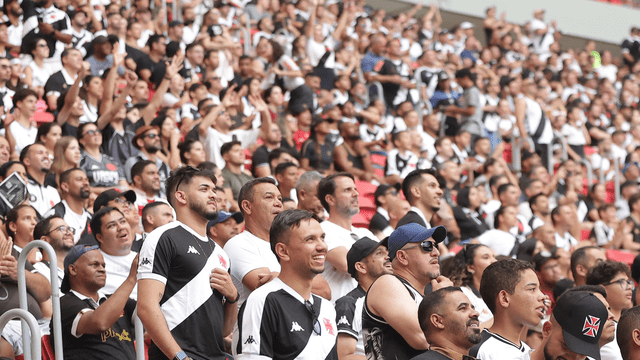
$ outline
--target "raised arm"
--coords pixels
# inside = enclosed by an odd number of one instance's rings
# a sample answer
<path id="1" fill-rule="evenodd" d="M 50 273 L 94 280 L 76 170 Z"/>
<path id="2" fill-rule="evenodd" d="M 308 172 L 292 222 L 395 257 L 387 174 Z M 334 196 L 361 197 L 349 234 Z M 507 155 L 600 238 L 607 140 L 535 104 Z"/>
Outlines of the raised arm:
<path id="1" fill-rule="evenodd" d="M 117 53 L 115 48 L 113 54 L 113 64 L 109 72 L 105 81 L 103 95 L 100 108 L 100 114 L 104 114 L 112 108 L 114 92 L 115 90 L 115 83 L 118 76 L 118 70 L 119 66 L 123 63 L 127 54 L 123 54 Z M 97 128 L 100 128 L 99 124 Z"/>
<path id="2" fill-rule="evenodd" d="M 305 32 L 307 39 L 309 39 L 313 38 L 314 33 L 314 29 L 316 21 L 317 13 L 318 0 L 312 0 L 311 3 L 311 10 L 309 20 L 306 27 Z"/>
<path id="3" fill-rule="evenodd" d="M 200 137 L 206 137 L 209 129 L 215 122 L 220 114 L 227 106 L 231 105 L 232 101 L 232 97 L 230 93 L 235 90 L 236 84 L 234 83 L 227 91 L 224 98 L 222 100 L 221 104 L 211 109 L 205 116 L 202 121 L 199 125 L 199 131 Z"/>
<path id="4" fill-rule="evenodd" d="M 160 85 L 156 90 L 156 91 L 150 102 L 141 113 L 141 117 L 143 120 L 145 125 L 149 125 L 154 118 L 158 109 L 162 102 L 163 98 L 169 87 L 171 80 L 183 67 L 184 55 L 178 54 L 173 57 L 171 64 L 165 61 L 166 69 L 164 77 Z"/>
<path id="5" fill-rule="evenodd" d="M 78 97 L 79 93 L 80 84 L 87 73 L 87 69 L 83 66 L 82 66 L 74 83 L 69 89 L 65 96 L 63 108 L 59 109 L 59 113 L 57 119 L 58 124 L 63 125 L 67 120 L 70 114 L 76 99 Z"/>
<path id="6" fill-rule="evenodd" d="M 128 70 L 125 74 L 125 77 L 127 84 L 125 88 L 111 108 L 105 113 L 100 116 L 96 123 L 97 128 L 102 130 L 113 118 L 119 109 L 124 106 L 127 100 L 128 95 L 138 79 L 137 75 L 132 71 Z"/>

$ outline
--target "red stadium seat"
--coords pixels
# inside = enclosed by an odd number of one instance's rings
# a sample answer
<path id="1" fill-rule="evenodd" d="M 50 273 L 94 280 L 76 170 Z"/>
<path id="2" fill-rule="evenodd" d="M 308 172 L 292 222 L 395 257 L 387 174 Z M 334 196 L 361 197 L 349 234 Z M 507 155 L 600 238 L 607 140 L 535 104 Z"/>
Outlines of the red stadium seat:
<path id="1" fill-rule="evenodd" d="M 52 335 L 43 335 L 41 339 L 42 356 L 42 360 L 55 360 L 55 355 L 53 347 L 51 345 L 50 340 L 50 336 Z"/>
<path id="2" fill-rule="evenodd" d="M 367 223 L 369 223 L 375 214 L 376 210 L 374 209 L 366 208 L 362 208 L 360 209 L 360 213 L 366 219 Z"/>
<path id="3" fill-rule="evenodd" d="M 375 202 L 372 196 L 362 196 L 362 194 L 359 198 L 359 204 L 361 209 L 373 209 L 375 212 L 376 207 Z"/>
<path id="4" fill-rule="evenodd" d="M 362 197 L 369 196 L 373 196 L 374 193 L 377 188 L 377 186 L 369 182 L 363 181 L 356 181 L 355 184 L 361 198 Z"/>
<path id="5" fill-rule="evenodd" d="M 352 220 L 352 224 L 354 227 L 363 228 L 368 228 L 370 220 L 366 219 L 365 215 L 361 212 L 353 217 Z"/>
<path id="6" fill-rule="evenodd" d="M 632 265 L 635 258 L 635 255 L 631 253 L 621 250 L 616 250 L 610 249 L 606 251 L 606 257 L 607 259 L 621 262 L 628 264 L 630 266 Z"/>

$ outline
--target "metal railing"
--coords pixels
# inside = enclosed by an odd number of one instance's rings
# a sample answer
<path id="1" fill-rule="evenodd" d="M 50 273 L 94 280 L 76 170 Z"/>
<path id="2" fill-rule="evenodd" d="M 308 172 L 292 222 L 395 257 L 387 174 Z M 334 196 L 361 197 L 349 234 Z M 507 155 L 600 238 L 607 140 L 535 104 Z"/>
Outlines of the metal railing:
<path id="1" fill-rule="evenodd" d="M 616 156 L 613 157 L 614 175 L 614 186 L 615 202 L 617 202 L 620 198 L 621 194 L 620 193 L 620 169 L 619 158 Z"/>
<path id="2" fill-rule="evenodd" d="M 583 165 L 587 168 L 587 172 L 588 186 L 591 187 L 594 183 L 594 176 L 592 167 L 589 161 L 588 160 L 583 158 L 578 162 Z"/>
<path id="3" fill-rule="evenodd" d="M 20 308 L 28 313 L 25 267 L 27 256 L 32 249 L 37 248 L 41 248 L 48 254 L 50 263 L 51 288 L 52 310 L 52 325 L 55 348 L 55 355 L 56 359 L 64 359 L 63 354 L 60 304 L 60 288 L 58 276 L 57 261 L 57 257 L 55 252 L 51 245 L 42 240 L 34 240 L 27 244 L 23 249 L 18 259 L 18 270 L 17 272 Z M 26 331 L 28 323 L 22 320 L 22 334 L 24 354 L 26 360 L 32 358 L 30 353 L 30 339 L 27 335 Z M 40 349 L 40 337 L 37 338 L 38 349 Z M 37 354 L 39 359 L 41 354 Z M 34 344 L 31 344 L 32 349 Z"/>
<path id="4" fill-rule="evenodd" d="M 4 329 L 7 323 L 14 318 L 18 317 L 22 319 L 22 322 L 27 324 L 30 331 L 30 342 L 29 340 L 30 347 L 23 341 L 23 356 L 25 360 L 42 360 L 41 339 L 41 332 L 37 321 L 33 315 L 26 310 L 17 308 L 6 311 L 0 318 L 0 330 Z M 23 324 L 23 340 L 26 334 L 25 327 Z M 63 359 L 61 356 L 56 359 Z"/>
<path id="5" fill-rule="evenodd" d="M 133 318 L 135 329 L 136 353 L 136 360 L 145 360 L 145 350 L 144 333 L 144 329 L 143 325 L 141 321 L 137 315 L 137 306 L 134 311 Z"/>
<path id="6" fill-rule="evenodd" d="M 384 97 L 383 87 L 382 85 L 379 81 L 375 81 L 368 84 L 367 89 L 368 87 L 369 96 L 371 95 L 371 91 L 370 87 L 373 86 L 376 88 L 377 94 L 376 93 L 377 99 L 383 100 L 381 101 L 385 102 Z"/>

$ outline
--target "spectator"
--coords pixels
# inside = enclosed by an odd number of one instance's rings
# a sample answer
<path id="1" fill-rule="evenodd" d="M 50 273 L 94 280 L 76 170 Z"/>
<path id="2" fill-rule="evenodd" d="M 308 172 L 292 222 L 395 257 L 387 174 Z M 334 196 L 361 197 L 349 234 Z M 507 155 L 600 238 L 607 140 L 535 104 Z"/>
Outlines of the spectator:
<path id="1" fill-rule="evenodd" d="M 300 175 L 300 171 L 298 166 L 294 163 L 290 162 L 285 162 L 277 165 L 274 172 L 275 178 L 278 183 L 278 188 L 281 194 L 284 194 L 295 202 L 297 199 L 295 188 L 297 182 Z"/>
<path id="2" fill-rule="evenodd" d="M 82 55 L 79 50 L 72 48 L 68 48 L 61 52 L 60 58 L 62 65 L 62 69 L 50 76 L 44 87 L 45 96 L 48 106 L 52 111 L 59 110 L 57 107 L 58 99 L 61 95 L 61 91 L 73 85 L 83 66 Z M 47 41 L 51 55 L 53 50 L 51 41 Z M 57 11 L 61 11 L 59 10 L 53 8 Z"/>
<path id="3" fill-rule="evenodd" d="M 603 333 L 605 326 L 595 327 L 591 333 L 576 331 L 578 318 L 583 323 L 582 318 L 596 317 L 602 319 L 607 319 L 607 310 L 603 303 L 592 293 L 580 291 L 571 291 L 560 297 L 557 304 L 552 313 L 551 318 L 544 326 L 543 340 L 538 349 L 531 353 L 531 359 L 540 360 L 545 358 L 544 352 L 554 357 L 577 358 L 581 355 L 586 355 L 596 359 L 600 356 L 599 341 Z M 556 346 L 562 343 L 566 346 Z M 568 341 L 570 337 L 575 337 Z"/>
<path id="4" fill-rule="evenodd" d="M 383 232 L 389 225 L 389 221 L 390 219 L 388 210 L 391 203 L 398 200 L 398 193 L 394 188 L 386 184 L 381 184 L 376 189 L 374 196 L 374 200 L 376 207 L 376 211 L 371 220 L 369 226 L 369 230 L 375 234 Z M 384 236 L 390 235 L 389 233 Z"/>
<path id="5" fill-rule="evenodd" d="M 16 110 L 15 116 L 10 116 L 5 120 L 6 138 L 10 145 L 11 153 L 15 153 L 19 154 L 29 145 L 35 142 L 37 134 L 37 128 L 31 124 L 30 120 L 36 109 L 36 103 L 38 99 L 37 95 L 33 90 L 27 89 L 23 89 L 16 92 L 13 98 L 13 103 Z"/>
<path id="6" fill-rule="evenodd" d="M 324 208 L 330 215 L 321 225 L 326 235 L 326 240 L 328 248 L 327 257 L 328 264 L 322 276 L 327 282 L 331 289 L 331 294 L 334 301 L 345 295 L 357 286 L 357 282 L 349 275 L 348 270 L 346 255 L 354 242 L 363 237 L 376 238 L 369 230 L 352 226 L 352 218 L 361 211 L 358 200 L 358 191 L 355 184 L 353 175 L 344 172 L 326 176 L 318 184 L 318 197 Z"/>
<path id="7" fill-rule="evenodd" d="M 323 118 L 319 115 L 314 115 L 310 128 L 310 137 L 304 143 L 301 148 L 301 167 L 307 171 L 311 170 L 315 170 L 321 173 L 332 174 L 334 170 L 333 152 L 336 145 L 327 138 L 330 133 L 329 125 L 334 122 L 332 120 Z"/>
<path id="8" fill-rule="evenodd" d="M 71 359 L 78 359 L 97 356 L 101 354 L 111 354 L 123 359 L 135 359 L 133 315 L 136 307 L 135 301 L 128 297 L 136 283 L 136 276 L 137 264 L 131 264 L 131 269 L 124 283 L 108 298 L 101 291 L 106 282 L 105 263 L 97 246 L 76 245 L 69 252 L 64 260 L 65 277 L 60 290 L 65 294 L 60 300 L 63 346 L 64 355 Z M 52 335 L 51 340 L 51 346 L 56 347 Z M 53 321 L 51 323 L 51 333 L 53 333 Z M 120 336 L 106 336 L 112 333 Z"/>
<path id="9" fill-rule="evenodd" d="M 73 230 L 66 223 L 62 218 L 56 215 L 52 215 L 40 221 L 34 229 L 34 238 L 42 240 L 50 244 L 56 254 L 57 264 L 52 264 L 48 254 L 45 250 L 42 255 L 42 260 L 33 264 L 34 268 L 41 274 L 51 283 L 51 273 L 50 269 L 52 265 L 57 266 L 58 282 L 58 286 L 61 286 L 64 275 L 64 260 L 67 254 L 74 246 Z"/>
<path id="10" fill-rule="evenodd" d="M 142 224 L 144 233 L 148 234 L 157 228 L 174 221 L 174 213 L 173 209 L 169 204 L 162 202 L 153 202 L 148 204 L 143 208 L 141 216 Z M 139 252 L 139 249 L 134 249 L 138 241 L 134 241 L 132 248 L 133 251 Z M 141 241 L 139 245 L 141 246 Z"/>
<path id="11" fill-rule="evenodd" d="M 44 92 L 44 87 L 48 80 L 54 74 L 53 67 L 50 63 L 45 63 L 45 59 L 49 58 L 49 47 L 46 40 L 42 38 L 35 38 L 28 53 L 32 56 L 32 60 L 27 65 L 24 69 L 24 73 L 25 77 L 24 81 L 28 86 L 33 88 L 38 93 L 37 97 L 39 98 L 46 94 Z"/>
<path id="12" fill-rule="evenodd" d="M 632 227 L 629 222 L 620 222 L 616 216 L 616 209 L 614 205 L 605 203 L 598 208 L 599 219 L 594 224 L 593 230 L 591 232 L 589 240 L 593 242 L 597 245 L 606 248 L 610 248 L 617 249 L 621 248 L 623 243 L 622 239 L 630 234 Z M 616 233 L 616 227 L 618 231 Z"/>
<path id="13" fill-rule="evenodd" d="M 232 141 L 222 145 L 221 150 L 221 155 L 225 162 L 225 166 L 222 170 L 222 176 L 225 180 L 223 188 L 231 189 L 234 200 L 238 200 L 239 193 L 243 185 L 244 184 L 253 179 L 253 177 L 243 172 L 243 168 L 245 157 L 243 151 L 242 146 L 240 141 Z"/>
<path id="14" fill-rule="evenodd" d="M 142 239 L 136 230 L 139 226 L 140 220 L 140 214 L 134 206 L 137 198 L 136 193 L 132 190 L 122 192 L 120 189 L 110 189 L 101 193 L 94 202 L 93 209 L 94 214 L 98 212 L 103 207 L 108 206 L 113 207 L 119 210 L 123 213 L 129 224 L 132 231 L 137 234 L 134 243 Z"/>
<path id="15" fill-rule="evenodd" d="M 387 162 L 385 170 L 385 182 L 392 184 L 401 184 L 409 174 L 417 168 L 419 158 L 411 150 L 412 145 L 410 132 L 406 131 L 399 131 L 392 134 L 392 143 L 396 146 L 387 154 Z"/>
<path id="16" fill-rule="evenodd" d="M 30 202 L 41 216 L 51 209 L 54 205 L 61 201 L 57 190 L 53 187 L 45 184 L 45 180 L 46 174 L 50 171 L 51 163 L 48 153 L 44 145 L 38 144 L 33 144 L 26 147 L 20 152 L 20 160 L 25 166 L 29 179 L 27 187 L 30 197 Z"/>
<path id="17" fill-rule="evenodd" d="M 636 306 L 622 313 L 616 332 L 617 344 L 618 344 L 623 358 L 625 360 L 635 360 L 638 353 L 637 351 L 639 346 L 635 341 L 632 335 L 635 330 L 640 329 L 640 306 Z"/>
<path id="18" fill-rule="evenodd" d="M 563 279 L 563 274 L 560 267 L 560 258 L 553 253 L 547 255 L 543 253 L 539 253 L 533 256 L 533 261 L 535 265 L 536 274 L 540 283 L 540 289 L 551 301 L 551 309 L 553 309 L 555 302 L 553 291 L 556 289 L 556 285 L 558 285 L 559 281 Z"/>
<path id="19" fill-rule="evenodd" d="M 586 280 L 588 272 L 597 264 L 607 260 L 603 250 L 596 246 L 586 246 L 576 249 L 571 255 L 571 270 L 574 280 L 576 286 L 586 285 Z"/>
<path id="20" fill-rule="evenodd" d="M 81 155 L 79 143 L 74 137 L 68 136 L 64 136 L 57 141 L 54 147 L 54 151 L 48 154 L 53 155 L 53 161 L 51 167 L 51 173 L 48 174 L 45 181 L 49 184 L 57 188 L 60 183 L 60 175 L 67 170 L 78 167 L 81 160 Z"/>
<path id="21" fill-rule="evenodd" d="M 277 124 L 271 124 L 263 145 L 258 148 L 254 153 L 252 158 L 253 176 L 258 177 L 272 176 L 270 165 L 269 158 L 272 151 L 281 147 L 282 145 L 282 134 Z"/>
<path id="22" fill-rule="evenodd" d="M 298 209 L 309 211 L 317 215 L 320 219 L 325 219 L 325 211 L 321 202 L 318 196 L 318 185 L 323 176 L 319 173 L 315 171 L 309 171 L 301 174 L 296 183 L 296 192 L 298 200 Z"/>
<path id="23" fill-rule="evenodd" d="M 83 123 L 78 128 L 78 141 L 82 147 L 81 159 L 78 165 L 87 175 L 91 189 L 94 194 L 98 195 L 107 189 L 112 188 L 117 186 L 124 187 L 128 186 L 125 176 L 124 169 L 114 158 L 100 151 L 100 147 L 102 146 L 103 138 L 95 124 L 91 123 Z"/>
<path id="24" fill-rule="evenodd" d="M 589 270 L 586 280 L 586 285 L 603 285 L 607 293 L 607 298 L 614 316 L 614 321 L 619 321 L 621 315 L 623 311 L 632 307 L 632 294 L 635 287 L 633 280 L 630 280 L 631 274 L 628 265 L 611 260 L 607 260 L 599 263 Z"/>
<path id="25" fill-rule="evenodd" d="M 489 247 L 498 255 L 509 256 L 513 256 L 517 255 L 519 246 L 519 241 L 509 230 L 517 226 L 518 222 L 517 215 L 517 209 L 512 206 L 503 206 L 497 210 L 494 216 L 494 224 L 495 228 L 481 234 L 477 239 L 480 243 Z"/>
<path id="26" fill-rule="evenodd" d="M 359 181 L 371 181 L 374 179 L 379 182 L 385 182 L 382 178 L 375 174 L 375 171 L 371 162 L 370 155 L 359 135 L 358 130 L 358 125 L 348 122 L 344 122 L 339 125 L 340 131 L 340 135 L 344 142 L 334 148 L 334 165 L 337 171 L 345 171 L 353 174 Z"/>
<path id="27" fill-rule="evenodd" d="M 457 287 L 447 287 L 426 295 L 418 310 L 418 318 L 425 337 L 432 349 L 413 358 L 419 360 L 439 358 L 443 359 L 450 359 L 458 354 L 466 354 L 473 345 L 479 343 L 481 339 L 478 312 L 468 301 L 468 297 Z M 431 318 L 435 315 L 435 319 Z"/>
<path id="28" fill-rule="evenodd" d="M 222 256 L 222 250 L 206 237 L 206 223 L 216 216 L 215 196 L 215 177 L 211 171 L 188 168 L 179 168 L 167 180 L 167 195 L 170 203 L 176 211 L 176 221 L 149 235 L 141 248 L 138 313 L 152 341 L 148 356 L 155 358 L 164 356 L 170 358 L 176 357 L 181 359 L 198 354 L 209 354 L 215 357 L 223 357 L 223 338 L 231 333 L 237 309 L 235 305 L 240 295 L 231 281 L 228 264 L 224 264 L 216 254 Z M 184 297 L 180 302 L 188 302 L 195 310 L 189 314 L 182 314 L 177 319 L 169 308 L 159 306 L 169 301 L 175 301 Z M 192 285 L 200 271 L 205 271 L 210 287 L 196 287 Z M 205 340 L 193 342 L 189 333 L 199 331 L 214 335 Z M 181 272 L 180 277 L 167 273 L 171 267 L 187 265 L 188 272 Z M 194 290 L 183 294 L 175 289 Z M 164 317 L 166 322 L 159 322 L 154 319 Z M 211 257 L 215 259 L 213 264 L 205 260 Z M 162 300 L 157 297 L 158 293 L 163 293 Z M 184 303 L 176 305 L 180 308 L 187 305 Z M 184 257 L 188 250 L 192 256 Z M 177 246 L 180 250 L 176 251 L 172 250 Z M 153 266 L 157 261 L 159 266 Z"/>
<path id="29" fill-rule="evenodd" d="M 434 214 L 440 210 L 443 192 L 440 186 L 434 170 L 429 169 L 417 170 L 409 173 L 402 183 L 402 192 L 411 205 L 411 209 L 398 223 L 397 227 L 410 223 L 415 223 L 430 228 L 430 223 Z"/>
<path id="30" fill-rule="evenodd" d="M 529 204 L 532 216 L 528 224 L 531 228 L 533 232 L 538 228 L 543 225 L 553 223 L 550 216 L 549 205 L 549 200 L 547 196 L 541 193 L 536 195 L 535 195 L 529 199 Z"/>
<path id="31" fill-rule="evenodd" d="M 285 211 L 277 215 L 270 230 L 271 248 L 282 267 L 282 271 L 278 278 L 261 287 L 250 295 L 238 315 L 238 330 L 234 347 L 236 355 L 239 359 L 253 355 L 273 359 L 294 356 L 307 349 L 320 358 L 332 357 L 335 353 L 336 333 L 335 310 L 328 300 L 312 294 L 312 282 L 323 270 L 327 246 L 323 240 L 323 231 L 316 216 L 309 212 L 295 209 Z M 259 344 L 247 340 L 250 336 L 265 341 Z M 285 303 L 290 304 L 285 307 L 281 306 Z M 291 346 L 282 346 L 285 342 Z M 323 318 L 322 325 L 318 319 Z"/>
<path id="32" fill-rule="evenodd" d="M 335 302 L 336 312 L 336 321 L 338 330 L 337 351 L 339 357 L 354 355 L 365 356 L 362 334 L 362 306 L 366 293 L 373 282 L 379 277 L 385 274 L 392 274 L 393 270 L 388 255 L 388 251 L 383 243 L 364 237 L 355 242 L 347 254 L 348 272 L 359 283 L 356 288 Z"/>
<path id="33" fill-rule="evenodd" d="M 480 211 L 481 200 L 476 187 L 463 187 L 459 192 L 457 198 L 458 206 L 453 208 L 455 218 L 460 228 L 462 239 L 465 240 L 475 238 L 481 235 L 488 230 L 489 230 L 483 219 L 483 215 Z"/>
<path id="34" fill-rule="evenodd" d="M 428 345 L 423 333 L 417 330 L 420 326 L 415 313 L 424 296 L 424 289 L 430 283 L 434 291 L 452 285 L 451 281 L 440 274 L 440 268 L 436 258 L 440 255 L 436 245 L 444 240 L 447 231 L 442 227 L 427 229 L 417 224 L 407 224 L 396 229 L 388 239 L 389 257 L 394 270 L 394 275 L 381 275 L 371 286 L 364 299 L 362 320 L 363 340 L 367 356 L 383 357 L 394 356 L 398 359 L 409 359 L 427 349 Z M 428 259 L 428 265 L 419 265 Z M 398 306 L 388 306 L 392 303 Z M 416 271 L 418 267 L 422 270 Z"/>
<path id="35" fill-rule="evenodd" d="M 217 219 L 209 221 L 207 228 L 207 233 L 210 239 L 211 239 L 218 245 L 224 248 L 224 247 L 228 241 L 239 233 L 239 226 L 244 222 L 244 218 L 240 212 L 229 213 L 225 211 L 219 211 Z"/>
<path id="36" fill-rule="evenodd" d="M 170 173 L 170 166 L 159 157 L 162 148 L 159 128 L 154 126 L 142 126 L 136 131 L 136 135 L 132 140 L 133 145 L 139 150 L 137 156 L 130 158 L 124 165 L 128 183 L 133 183 L 132 167 L 138 162 L 148 160 L 153 162 L 157 167 L 160 178 L 161 186 L 163 186 Z"/>
<path id="37" fill-rule="evenodd" d="M 575 248 L 578 244 L 578 242 L 569 231 L 573 229 L 573 225 L 577 223 L 576 215 L 575 211 L 571 205 L 559 205 L 551 211 L 551 216 L 556 233 L 556 246 L 564 249 L 569 252 L 571 248 Z"/>
<path id="38" fill-rule="evenodd" d="M 186 139 L 178 145 L 180 152 L 180 157 L 182 164 L 187 166 L 198 167 L 202 163 L 206 161 L 206 153 L 203 145 L 200 141 L 191 139 Z"/>
<path id="39" fill-rule="evenodd" d="M 91 194 L 87 177 L 81 169 L 77 168 L 73 168 L 63 172 L 60 176 L 60 192 L 62 196 L 62 200 L 51 208 L 45 215 L 45 217 L 56 215 L 64 219 L 65 222 L 74 229 L 74 244 L 78 243 L 81 238 L 85 238 L 85 240 L 91 242 L 87 237 L 92 238 L 92 233 L 88 227 L 91 217 L 85 208 L 85 203 Z"/>
<path id="40" fill-rule="evenodd" d="M 141 215 L 143 207 L 150 202 L 164 201 L 165 197 L 161 192 L 162 187 L 159 173 L 156 164 L 149 160 L 141 161 L 136 163 L 131 170 L 132 181 L 131 185 L 136 194 L 136 199 L 134 204 L 137 208 L 137 212 Z"/>

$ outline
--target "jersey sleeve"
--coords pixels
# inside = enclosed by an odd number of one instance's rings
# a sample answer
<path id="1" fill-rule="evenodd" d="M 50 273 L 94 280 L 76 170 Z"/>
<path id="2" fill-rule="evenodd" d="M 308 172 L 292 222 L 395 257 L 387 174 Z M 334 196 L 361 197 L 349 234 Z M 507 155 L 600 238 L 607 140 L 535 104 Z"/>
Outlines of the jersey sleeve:
<path id="1" fill-rule="evenodd" d="M 394 149 L 392 149 L 389 153 L 387 159 L 385 174 L 386 176 L 395 175 L 400 175 L 400 173 L 397 167 L 396 159 L 395 159 L 398 152 Z"/>
<path id="2" fill-rule="evenodd" d="M 253 292 L 247 299 L 241 308 L 238 315 L 238 337 L 235 358 L 239 360 L 261 360 L 272 359 L 274 354 L 273 348 L 274 344 L 272 335 L 277 334 L 274 324 L 274 319 L 269 315 L 268 308 L 265 303 L 266 299 L 262 296 L 262 292 Z"/>
<path id="3" fill-rule="evenodd" d="M 138 280 L 143 279 L 152 279 L 157 280 L 165 284 L 169 275 L 171 260 L 175 253 L 175 246 L 169 237 L 162 231 L 152 231 L 145 240 L 140 251 L 139 259 L 138 272 L 137 276 Z"/>
<path id="4" fill-rule="evenodd" d="M 353 328 L 354 321 L 355 315 L 355 311 L 356 305 L 354 299 L 348 296 L 342 298 L 337 300 L 335 305 L 337 329 L 339 334 L 346 334 L 353 337 L 357 339 L 358 335 L 358 331 Z"/>

